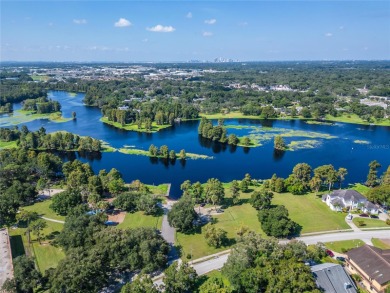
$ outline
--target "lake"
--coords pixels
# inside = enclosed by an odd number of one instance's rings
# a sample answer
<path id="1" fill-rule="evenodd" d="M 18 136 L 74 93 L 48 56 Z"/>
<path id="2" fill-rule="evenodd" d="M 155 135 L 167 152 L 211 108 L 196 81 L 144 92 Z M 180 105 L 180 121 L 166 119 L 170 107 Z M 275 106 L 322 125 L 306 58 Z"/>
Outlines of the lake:
<path id="1" fill-rule="evenodd" d="M 205 182 L 209 178 L 217 178 L 224 182 L 228 182 L 234 179 L 242 179 L 247 172 L 255 179 L 268 179 L 275 173 L 279 176 L 286 178 L 297 163 L 306 162 L 314 168 L 326 164 L 333 164 L 335 168 L 344 167 L 349 171 L 343 186 L 349 183 L 365 182 L 368 171 L 369 161 L 376 160 L 382 164 L 379 174 L 383 173 L 390 164 L 390 127 L 371 126 L 339 123 L 331 125 L 308 124 L 301 120 L 259 120 L 241 119 L 225 120 L 225 124 L 228 128 L 228 134 L 234 133 L 240 136 L 249 135 L 259 140 L 263 146 L 255 148 L 232 147 L 202 139 L 197 134 L 199 120 L 183 122 L 153 134 L 123 131 L 100 122 L 101 113 L 98 108 L 84 106 L 82 102 L 84 94 L 80 93 L 74 95 L 61 91 L 50 91 L 48 97 L 61 103 L 64 117 L 71 117 L 72 110 L 76 112 L 78 120 L 61 123 L 57 123 L 42 119 L 24 123 L 32 131 L 38 130 L 42 125 L 49 132 L 64 130 L 85 136 L 86 135 L 106 141 L 115 148 L 130 147 L 147 150 L 152 143 L 157 146 L 166 145 L 177 152 L 184 148 L 188 152 L 210 156 L 214 159 L 202 159 L 171 162 L 142 156 L 127 155 L 118 152 L 110 153 L 103 153 L 99 156 L 83 156 L 77 153 L 69 157 L 79 159 L 84 162 L 89 162 L 94 170 L 117 168 L 123 175 L 126 182 L 138 179 L 149 184 L 172 183 L 171 194 L 173 198 L 181 197 L 180 184 L 186 180 Z M 274 154 L 273 139 L 274 134 L 283 134 L 287 144 L 299 145 L 304 140 L 303 148 L 278 154 Z M 8 126 L 3 122 L 0 126 Z M 21 105 L 15 105 L 16 110 Z"/>

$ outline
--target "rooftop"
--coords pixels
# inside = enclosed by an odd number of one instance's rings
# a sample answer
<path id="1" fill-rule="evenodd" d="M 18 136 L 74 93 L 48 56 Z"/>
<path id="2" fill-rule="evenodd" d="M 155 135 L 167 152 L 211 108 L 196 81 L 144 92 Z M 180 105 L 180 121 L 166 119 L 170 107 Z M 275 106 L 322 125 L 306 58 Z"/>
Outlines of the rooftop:
<path id="1" fill-rule="evenodd" d="M 377 281 L 380 285 L 385 284 L 390 281 L 390 249 L 384 250 L 368 245 L 364 245 L 364 246 L 350 250 L 347 254 L 348 258 L 358 265 L 369 277 Z"/>
<path id="2" fill-rule="evenodd" d="M 325 292 L 328 293 L 357 293 L 357 291 L 354 283 L 348 274 L 346 273 L 341 265 L 330 263 L 326 263 L 317 265 L 311 267 L 311 270 L 314 276 L 317 286 Z"/>
<path id="3" fill-rule="evenodd" d="M 345 199 L 343 200 L 349 201 L 354 200 L 352 201 L 357 201 L 359 202 L 368 200 L 363 196 L 363 195 L 358 192 L 354 190 L 335 190 L 329 195 L 332 197 L 341 197 Z"/>

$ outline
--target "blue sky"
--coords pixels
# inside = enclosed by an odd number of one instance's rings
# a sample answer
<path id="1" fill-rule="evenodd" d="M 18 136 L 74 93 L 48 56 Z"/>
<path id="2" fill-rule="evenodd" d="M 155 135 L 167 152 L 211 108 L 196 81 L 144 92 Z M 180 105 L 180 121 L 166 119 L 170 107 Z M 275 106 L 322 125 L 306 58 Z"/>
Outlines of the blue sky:
<path id="1" fill-rule="evenodd" d="M 217 57 L 237 59 L 242 61 L 301 60 L 390 59 L 390 1 L 193 1 L 187 0 L 169 1 L 28 1 L 1 0 L 1 55 L 0 60 L 31 61 L 163 61 L 212 60 Z"/>

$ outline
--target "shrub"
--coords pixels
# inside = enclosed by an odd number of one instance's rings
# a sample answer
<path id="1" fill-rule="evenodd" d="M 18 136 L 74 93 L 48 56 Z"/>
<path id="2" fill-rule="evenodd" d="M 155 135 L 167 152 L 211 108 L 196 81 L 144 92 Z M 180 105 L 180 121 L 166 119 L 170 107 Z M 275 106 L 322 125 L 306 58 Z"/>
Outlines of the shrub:
<path id="1" fill-rule="evenodd" d="M 361 227 L 366 225 L 364 221 L 362 220 L 358 220 L 357 223 L 358 221 L 358 226 Z"/>
<path id="2" fill-rule="evenodd" d="M 386 222 L 387 225 L 390 225 L 390 219 L 387 219 Z"/>

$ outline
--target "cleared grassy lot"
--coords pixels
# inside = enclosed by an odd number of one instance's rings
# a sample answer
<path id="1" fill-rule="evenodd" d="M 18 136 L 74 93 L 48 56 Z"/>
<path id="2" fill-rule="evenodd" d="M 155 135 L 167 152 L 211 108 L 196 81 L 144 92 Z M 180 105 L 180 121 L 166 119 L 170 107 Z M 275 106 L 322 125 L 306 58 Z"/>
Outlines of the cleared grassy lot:
<path id="1" fill-rule="evenodd" d="M 27 241 L 26 230 L 25 228 L 10 229 L 9 231 L 11 238 L 11 245 L 13 257 L 16 257 L 25 253 L 30 256 L 34 256 L 39 269 L 42 273 L 49 268 L 57 266 L 59 261 L 65 257 L 65 255 L 61 248 L 54 246 L 50 244 L 50 239 L 55 235 L 59 233 L 63 228 L 63 224 L 47 221 L 47 227 L 42 231 L 43 238 L 40 245 L 36 237 L 33 233 L 30 233 L 31 241 L 29 245 Z"/>
<path id="2" fill-rule="evenodd" d="M 341 253 L 345 253 L 344 252 L 364 245 L 365 243 L 361 240 L 358 239 L 354 240 L 349 240 L 341 241 L 329 242 L 325 243 L 326 247 L 331 250 L 334 251 Z"/>
<path id="3" fill-rule="evenodd" d="M 390 228 L 390 225 L 387 225 L 386 222 L 383 221 L 378 219 L 365 218 L 361 217 L 356 217 L 358 218 L 354 218 L 353 221 L 358 227 L 363 229 L 366 228 L 376 228 L 376 227 L 380 228 L 385 227 Z M 364 223 L 364 225 L 363 226 L 359 226 L 358 221 L 363 221 Z"/>
<path id="4" fill-rule="evenodd" d="M 142 212 L 138 211 L 139 212 L 131 213 L 126 213 L 126 215 L 124 221 L 117 226 L 118 228 L 125 229 L 129 228 L 146 227 L 150 227 L 158 229 L 161 229 L 162 221 L 162 216 L 156 216 L 146 215 Z"/>
<path id="5" fill-rule="evenodd" d="M 377 247 L 383 249 L 390 249 L 390 244 L 384 242 L 380 239 L 376 238 L 372 238 L 371 241 L 375 247 Z"/>
<path id="6" fill-rule="evenodd" d="M 332 211 L 330 209 L 321 199 L 321 197 L 314 195 L 316 194 L 311 193 L 304 195 L 293 195 L 290 193 L 274 193 L 274 198 L 272 202 L 273 204 L 284 205 L 289 211 L 290 218 L 302 226 L 301 234 L 315 232 L 345 229 L 350 229 L 350 227 L 346 224 L 345 219 L 346 214 Z"/>
<path id="7" fill-rule="evenodd" d="M 171 127 L 171 125 L 157 125 L 156 122 L 152 122 L 152 127 L 150 131 L 149 131 L 144 128 L 139 129 L 137 124 L 127 124 L 123 126 L 122 127 L 121 123 L 110 121 L 105 117 L 103 117 L 99 120 L 102 122 L 113 126 L 117 128 L 126 130 L 131 131 L 144 132 L 153 133 L 165 128 Z"/>
<path id="8" fill-rule="evenodd" d="M 51 205 L 52 201 L 51 199 L 36 203 L 34 205 L 28 206 L 23 207 L 22 210 L 26 210 L 32 212 L 37 212 L 39 216 L 40 216 L 52 219 L 64 221 L 66 217 L 56 214 L 49 206 Z"/>

